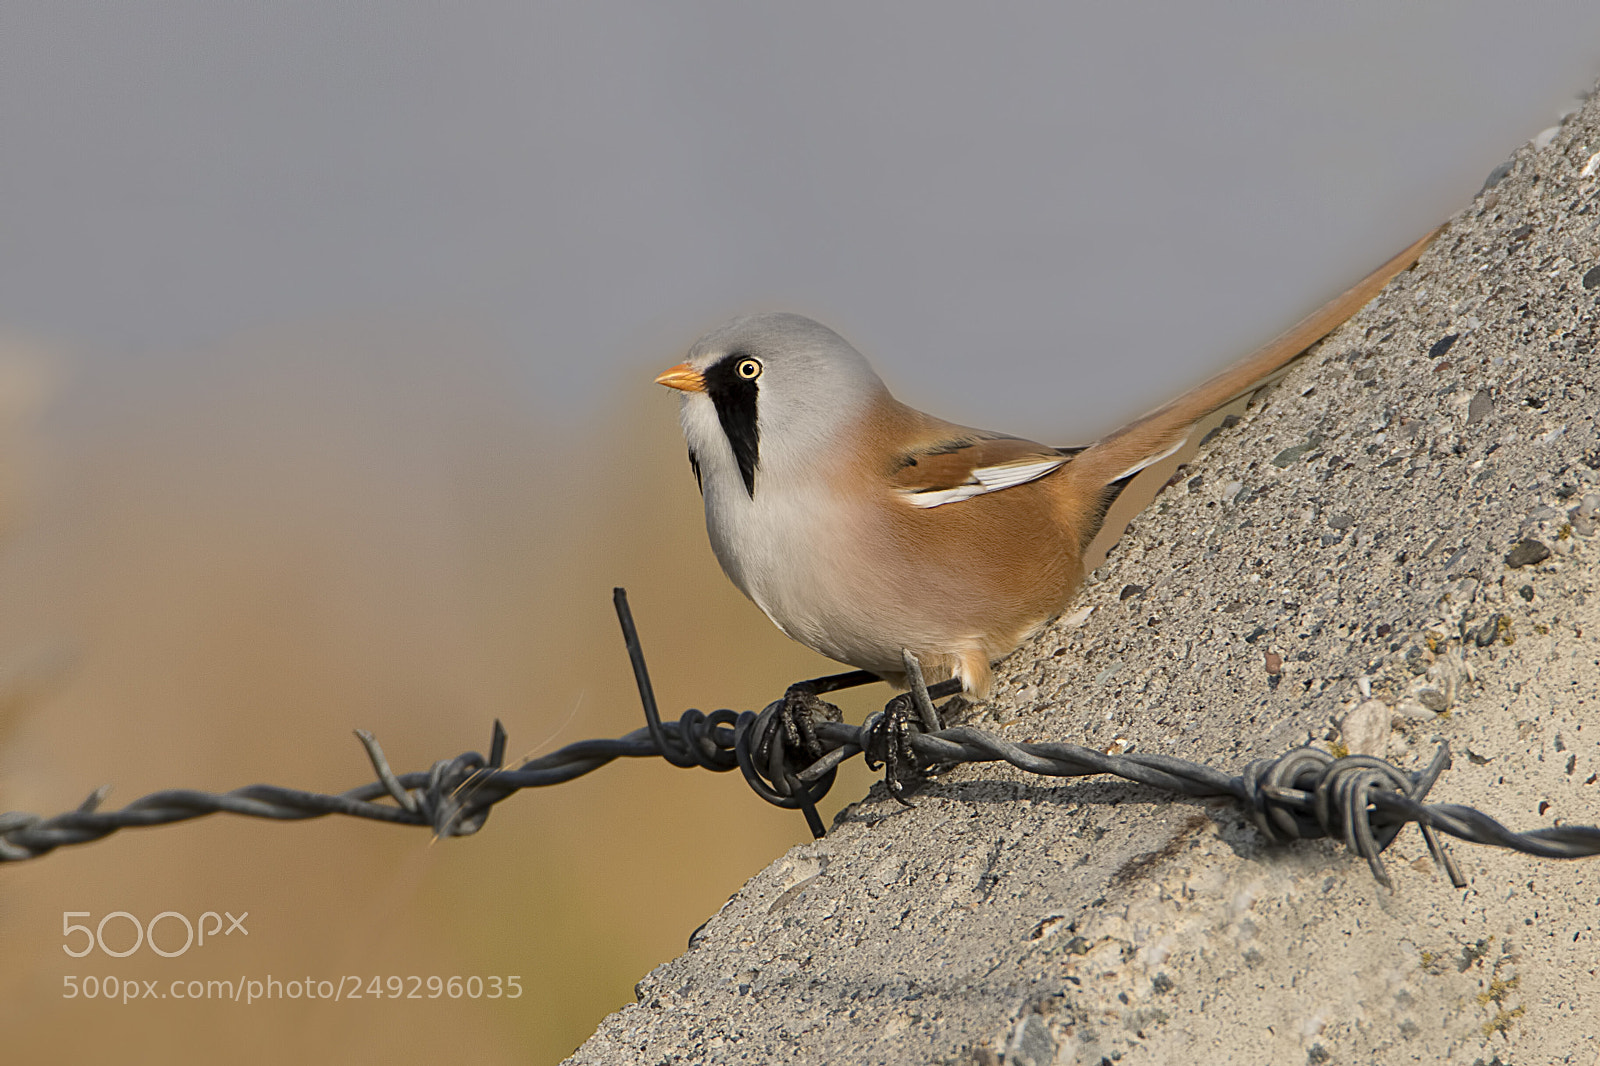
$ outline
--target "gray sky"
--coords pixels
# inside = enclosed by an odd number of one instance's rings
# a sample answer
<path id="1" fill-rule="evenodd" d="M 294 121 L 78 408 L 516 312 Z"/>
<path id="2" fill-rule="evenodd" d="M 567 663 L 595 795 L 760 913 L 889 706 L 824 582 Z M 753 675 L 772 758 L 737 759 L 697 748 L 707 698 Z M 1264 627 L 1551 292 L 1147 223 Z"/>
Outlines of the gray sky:
<path id="1" fill-rule="evenodd" d="M 1600 5 L 1468 2 L 1285 4 L 571 3 L 9 3 L 0 12 L 0 328 L 70 349 L 81 375 L 184 375 L 172 352 L 206 353 L 240 332 L 321 322 L 466 324 L 521 368 L 529 405 L 579 415 L 649 381 L 638 370 L 670 363 L 703 328 L 748 309 L 787 308 L 818 316 L 854 339 L 902 397 L 955 419 L 1070 443 L 1144 408 L 1268 336 L 1468 201 L 1495 163 L 1555 119 L 1600 73 Z"/>

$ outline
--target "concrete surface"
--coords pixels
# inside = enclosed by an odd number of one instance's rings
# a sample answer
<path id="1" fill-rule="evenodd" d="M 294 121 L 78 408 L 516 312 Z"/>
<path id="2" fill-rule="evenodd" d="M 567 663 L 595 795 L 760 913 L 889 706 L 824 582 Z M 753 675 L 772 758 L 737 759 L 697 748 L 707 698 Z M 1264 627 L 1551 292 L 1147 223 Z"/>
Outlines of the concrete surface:
<path id="1" fill-rule="evenodd" d="M 1173 754 L 1229 768 L 1307 741 L 1374 752 L 1418 768 L 1444 738 L 1456 757 L 1430 799 L 1476 805 L 1517 829 L 1600 821 L 1600 600 L 1594 593 L 1600 490 L 1595 326 L 1600 280 L 1600 105 L 1594 99 L 1554 134 L 1520 148 L 1506 174 L 1459 215 L 1419 265 L 1320 347 L 1236 426 L 1219 431 L 1129 531 L 1071 613 L 1003 664 L 995 696 L 971 720 L 1008 736 Z M 569 1061 L 584 1064 L 697 1062 L 874 1063 L 1597 1063 L 1600 1052 L 1600 861 L 1546 862 L 1464 844 L 1453 848 L 1471 886 L 1457 892 L 1433 869 L 1413 828 L 1386 855 L 1395 890 L 1375 885 L 1364 864 L 1326 841 L 1270 847 L 1231 804 L 1180 800 L 1115 780 L 1050 783 L 999 767 L 964 768 L 939 778 L 905 811 L 876 788 L 817 843 L 796 848 L 750 881 L 707 925 L 688 952 L 642 979 L 637 1004 L 611 1015 Z"/>

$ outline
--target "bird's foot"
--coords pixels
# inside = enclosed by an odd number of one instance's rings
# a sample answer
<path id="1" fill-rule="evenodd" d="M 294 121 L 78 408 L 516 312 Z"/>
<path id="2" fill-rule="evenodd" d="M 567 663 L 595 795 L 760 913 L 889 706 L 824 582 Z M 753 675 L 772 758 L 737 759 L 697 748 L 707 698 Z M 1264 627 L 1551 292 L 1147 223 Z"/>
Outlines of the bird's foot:
<path id="1" fill-rule="evenodd" d="M 842 714 L 836 706 L 820 698 L 820 694 L 880 681 L 876 674 L 859 670 L 797 682 L 788 687 L 776 715 L 782 726 L 784 738 L 789 747 L 804 751 L 813 761 L 823 756 L 825 751 L 815 731 L 815 723 L 819 721 L 842 722 Z"/>
<path id="2" fill-rule="evenodd" d="M 823 756 L 824 750 L 817 736 L 815 726 L 818 721 L 840 722 L 843 717 L 838 707 L 820 698 L 810 682 L 799 682 L 789 687 L 784 694 L 778 714 L 787 743 L 791 749 L 803 751 L 813 761 Z"/>
<path id="3" fill-rule="evenodd" d="M 907 649 L 902 654 L 909 691 L 891 699 L 874 729 L 867 753 L 868 766 L 874 769 L 880 763 L 884 766 L 886 787 L 898 802 L 910 806 L 906 796 L 917 789 L 936 768 L 935 764 L 919 761 L 911 744 L 915 732 L 936 733 L 943 728 L 941 717 L 932 699 L 956 695 L 962 688 L 960 679 L 948 679 L 930 688 L 926 685 L 919 660 Z"/>

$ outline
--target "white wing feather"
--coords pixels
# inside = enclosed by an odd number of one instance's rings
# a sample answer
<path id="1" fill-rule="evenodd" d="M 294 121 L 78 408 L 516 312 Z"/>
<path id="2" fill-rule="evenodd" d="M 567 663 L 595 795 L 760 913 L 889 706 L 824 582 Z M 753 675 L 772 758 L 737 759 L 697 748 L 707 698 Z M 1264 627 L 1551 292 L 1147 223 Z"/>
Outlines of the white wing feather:
<path id="1" fill-rule="evenodd" d="M 1065 463 L 1069 457 L 1059 456 L 977 468 L 973 470 L 968 480 L 960 485 L 945 489 L 906 492 L 907 500 L 917 507 L 930 508 L 964 500 L 987 493 L 1002 490 L 1035 480 L 1053 471 Z"/>
<path id="2" fill-rule="evenodd" d="M 1161 453 L 1146 457 L 1115 477 L 1109 480 L 1114 482 L 1127 478 L 1161 461 L 1177 452 L 1187 441 L 1187 435 Z"/>

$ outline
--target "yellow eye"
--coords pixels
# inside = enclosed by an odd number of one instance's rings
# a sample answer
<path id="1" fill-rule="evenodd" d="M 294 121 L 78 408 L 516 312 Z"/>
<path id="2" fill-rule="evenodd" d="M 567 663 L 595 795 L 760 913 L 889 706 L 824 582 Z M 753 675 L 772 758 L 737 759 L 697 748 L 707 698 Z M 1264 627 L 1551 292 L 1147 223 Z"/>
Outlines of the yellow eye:
<path id="1" fill-rule="evenodd" d="M 739 361 L 735 368 L 735 372 L 742 380 L 755 380 L 762 373 L 762 366 L 756 359 L 747 358 Z"/>

